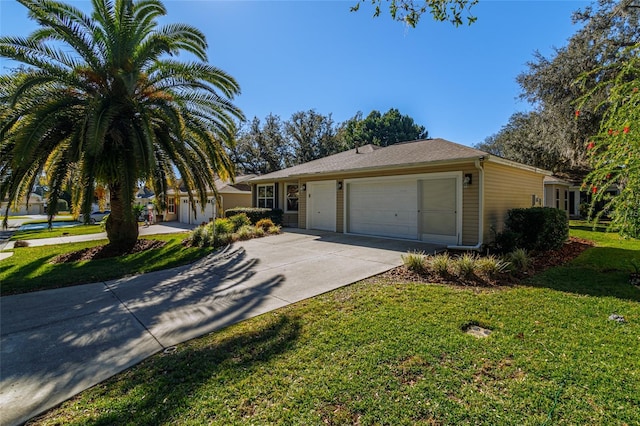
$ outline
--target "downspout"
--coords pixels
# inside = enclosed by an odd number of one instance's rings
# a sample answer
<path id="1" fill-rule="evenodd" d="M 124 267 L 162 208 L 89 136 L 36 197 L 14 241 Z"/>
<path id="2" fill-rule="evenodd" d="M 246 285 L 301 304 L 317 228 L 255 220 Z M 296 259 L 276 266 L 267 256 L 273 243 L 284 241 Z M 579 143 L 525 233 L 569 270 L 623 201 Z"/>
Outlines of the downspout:
<path id="1" fill-rule="evenodd" d="M 453 245 L 447 246 L 448 249 L 459 250 L 474 250 L 479 251 L 483 245 L 484 227 L 484 170 L 482 164 L 484 157 L 480 157 L 475 160 L 475 166 L 479 173 L 478 186 L 479 186 L 478 193 L 478 203 L 479 207 L 478 220 L 479 221 L 478 228 L 478 244 L 470 246 L 458 245 Z"/>

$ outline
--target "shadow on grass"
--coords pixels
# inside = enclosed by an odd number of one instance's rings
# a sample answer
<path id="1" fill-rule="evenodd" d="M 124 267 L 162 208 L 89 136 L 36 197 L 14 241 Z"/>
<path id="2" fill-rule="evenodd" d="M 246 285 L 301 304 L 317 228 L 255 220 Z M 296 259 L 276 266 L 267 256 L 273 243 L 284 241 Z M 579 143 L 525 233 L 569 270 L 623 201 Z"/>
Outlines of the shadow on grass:
<path id="1" fill-rule="evenodd" d="M 627 300 L 640 301 L 640 289 L 629 283 L 630 273 L 633 272 L 632 262 L 640 263 L 640 253 L 636 250 L 631 250 L 609 247 L 593 247 L 588 249 L 571 262 L 564 266 L 552 268 L 539 274 L 527 280 L 526 284 L 541 287 L 545 287 L 560 291 L 598 297 L 614 297 Z"/>

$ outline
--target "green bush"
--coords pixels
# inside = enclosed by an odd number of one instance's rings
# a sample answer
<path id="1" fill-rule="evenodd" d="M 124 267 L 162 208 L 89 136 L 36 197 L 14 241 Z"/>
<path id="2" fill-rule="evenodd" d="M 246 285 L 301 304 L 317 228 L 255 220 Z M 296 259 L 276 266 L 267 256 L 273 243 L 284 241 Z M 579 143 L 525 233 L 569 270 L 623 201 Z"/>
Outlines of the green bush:
<path id="1" fill-rule="evenodd" d="M 236 207 L 238 208 L 227 209 L 225 212 L 225 216 L 229 218 L 242 213 L 246 214 L 252 224 L 257 224 L 258 221 L 262 219 L 270 219 L 273 223 L 278 225 L 282 225 L 283 213 L 284 212 L 280 209 L 258 208 Z"/>
<path id="2" fill-rule="evenodd" d="M 449 254 L 445 252 L 445 253 L 438 254 L 431 257 L 429 261 L 429 265 L 433 271 L 440 276 L 444 277 L 448 276 L 450 267 L 452 263 L 452 259 Z"/>
<path id="3" fill-rule="evenodd" d="M 214 221 L 214 230 L 216 235 L 233 233 L 235 230 L 234 224 L 229 219 L 223 218 L 219 218 Z"/>
<path id="4" fill-rule="evenodd" d="M 238 230 L 244 226 L 251 225 L 251 222 L 246 213 L 239 213 L 232 216 L 227 217 L 227 219 L 233 226 L 233 232 L 237 232 Z"/>
<path id="5" fill-rule="evenodd" d="M 476 271 L 476 261 L 477 259 L 475 253 L 466 252 L 453 260 L 452 265 L 455 275 L 461 278 L 470 278 L 474 276 Z"/>
<path id="6" fill-rule="evenodd" d="M 476 261 L 476 265 L 477 269 L 480 273 L 490 277 L 494 277 L 506 271 L 509 267 L 510 263 L 494 255 L 490 255 L 485 257 L 479 257 Z"/>
<path id="7" fill-rule="evenodd" d="M 281 227 L 277 225 L 275 225 L 271 227 L 267 230 L 268 235 L 269 234 L 280 234 L 281 231 Z"/>
<path id="8" fill-rule="evenodd" d="M 253 226 L 249 225 L 245 225 L 240 228 L 239 228 L 235 234 L 236 235 L 238 240 L 242 241 L 250 239 L 254 237 L 255 235 L 255 229 Z"/>
<path id="9" fill-rule="evenodd" d="M 567 241 L 569 234 L 568 220 L 565 212 L 559 209 L 546 207 L 534 207 L 530 208 L 509 209 L 505 223 L 505 233 L 510 232 L 514 234 L 515 242 L 515 247 L 525 249 L 531 251 L 543 251 L 557 249 L 561 247 Z"/>
<path id="10" fill-rule="evenodd" d="M 531 265 L 532 260 L 526 250 L 521 248 L 513 251 L 507 255 L 508 261 L 514 270 L 521 271 L 527 271 Z"/>
<path id="11" fill-rule="evenodd" d="M 426 269 L 426 260 L 424 252 L 413 251 L 415 252 L 409 252 L 405 255 L 401 255 L 401 258 L 405 267 L 411 271 L 418 273 L 423 273 Z"/>

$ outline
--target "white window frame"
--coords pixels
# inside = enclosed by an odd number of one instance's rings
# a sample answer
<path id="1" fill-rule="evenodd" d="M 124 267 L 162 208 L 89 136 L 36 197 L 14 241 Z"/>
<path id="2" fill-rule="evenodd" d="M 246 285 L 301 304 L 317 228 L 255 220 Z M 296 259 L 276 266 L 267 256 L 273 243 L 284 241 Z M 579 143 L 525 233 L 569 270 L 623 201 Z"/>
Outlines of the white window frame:
<path id="1" fill-rule="evenodd" d="M 284 184 L 284 189 L 285 189 L 284 193 L 285 201 L 284 199 L 285 209 L 285 213 L 298 213 L 299 211 L 300 190 L 300 186 L 298 183 L 290 182 Z M 297 198 L 298 202 L 298 208 L 295 210 L 291 210 L 287 207 L 289 206 L 288 199 L 289 192 L 288 189 L 289 186 L 295 186 L 299 189 L 297 190 L 298 196 Z"/>
<path id="2" fill-rule="evenodd" d="M 271 208 L 271 209 L 275 208 L 275 184 L 257 184 L 256 187 L 256 206 L 260 208 Z M 266 189 L 265 190 L 265 195 L 261 197 L 260 193 L 262 188 Z M 271 196 L 267 196 L 267 192 L 268 188 L 271 188 Z M 267 207 L 267 201 L 271 199 L 271 207 Z M 264 206 L 259 205 L 261 200 L 264 200 Z"/>
<path id="3" fill-rule="evenodd" d="M 175 209 L 175 197 L 168 197 L 167 202 L 167 209 L 168 213 L 173 214 L 175 214 L 176 210 Z"/>

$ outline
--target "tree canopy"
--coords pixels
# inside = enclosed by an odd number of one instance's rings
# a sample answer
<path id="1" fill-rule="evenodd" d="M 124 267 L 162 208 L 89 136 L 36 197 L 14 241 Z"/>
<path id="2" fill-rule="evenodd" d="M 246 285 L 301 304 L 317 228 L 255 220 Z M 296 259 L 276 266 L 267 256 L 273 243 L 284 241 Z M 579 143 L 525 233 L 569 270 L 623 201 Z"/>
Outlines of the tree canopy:
<path id="1" fill-rule="evenodd" d="M 474 23 L 477 19 L 471 12 L 472 7 L 478 3 L 478 0 L 386 0 L 390 16 L 395 20 L 406 23 L 412 27 L 416 27 L 420 19 L 425 13 L 429 12 L 434 20 L 442 22 L 448 21 L 456 26 L 466 23 L 470 24 Z M 383 8 L 383 0 L 359 0 L 351 9 L 351 11 L 359 11 L 361 4 L 370 3 L 374 9 L 373 17 L 379 17 Z"/>
<path id="2" fill-rule="evenodd" d="M 236 120 L 243 120 L 243 114 L 231 101 L 240 91 L 238 83 L 227 73 L 207 63 L 207 43 L 202 32 L 186 24 L 158 25 L 157 19 L 167 13 L 160 0 L 92 0 L 93 11 L 88 15 L 72 5 L 50 0 L 18 0 L 28 9 L 29 17 L 38 22 L 39 28 L 28 37 L 4 36 L 0 38 L 0 56 L 20 62 L 24 66 L 11 74 L 0 76 L 0 199 L 8 198 L 12 202 L 29 192 L 43 171 L 49 175 L 50 193 L 48 202 L 50 218 L 55 213 L 56 199 L 71 179 L 76 193 L 82 200 L 82 209 L 87 219 L 96 184 L 105 184 L 110 193 L 111 213 L 106 223 L 107 234 L 111 245 L 122 250 L 132 247 L 137 239 L 138 225 L 132 208 L 134 193 L 139 182 L 148 182 L 159 196 L 166 194 L 177 170 L 188 190 L 205 202 L 207 188 L 214 188 L 215 175 L 226 176 L 233 174 L 233 166 L 223 147 L 233 143 Z M 177 54 L 189 52 L 197 60 L 188 62 L 173 59 Z M 5 225 L 9 209 L 5 209 Z"/>

